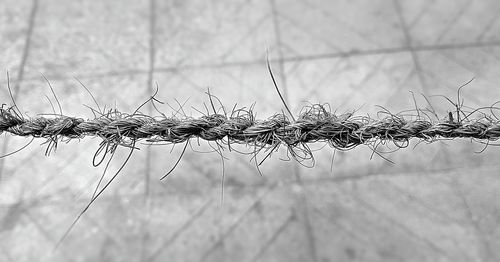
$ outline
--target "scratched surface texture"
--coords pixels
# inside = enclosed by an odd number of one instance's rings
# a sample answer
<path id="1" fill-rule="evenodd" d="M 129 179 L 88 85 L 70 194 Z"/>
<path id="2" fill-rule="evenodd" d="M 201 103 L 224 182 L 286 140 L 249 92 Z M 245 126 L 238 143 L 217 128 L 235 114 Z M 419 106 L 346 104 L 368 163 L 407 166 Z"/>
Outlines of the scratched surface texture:
<path id="1" fill-rule="evenodd" d="M 491 146 L 478 155 L 484 146 L 467 140 L 443 141 L 415 146 L 386 155 L 395 165 L 372 153 L 370 148 L 362 146 L 347 152 L 336 152 L 332 165 L 333 149 L 316 145 L 315 166 L 309 169 L 287 159 L 285 149 L 275 153 L 260 166 L 261 177 L 250 156 L 224 150 L 224 193 L 222 201 L 222 158 L 205 143 L 193 141 L 174 172 L 164 181 L 158 180 L 174 165 L 183 147 L 140 145 L 118 177 L 80 220 L 58 248 L 53 248 L 89 200 L 104 168 L 91 166 L 100 139 L 86 139 L 62 144 L 49 156 L 45 156 L 45 141 L 38 140 L 19 153 L 0 160 L 0 261 L 435 261 L 500 261 L 500 202 L 499 149 Z M 379 105 L 395 112 L 415 107 L 410 91 L 415 94 L 417 104 L 427 107 L 421 93 L 427 96 L 440 116 L 445 117 L 454 107 L 438 94 L 456 100 L 458 86 L 474 78 L 461 94 L 469 107 L 489 106 L 500 99 L 500 1 L 449 0 L 399 1 L 382 0 L 348 1 L 312 0 L 132 1 L 1 0 L 0 5 L 0 71 L 9 72 L 13 94 L 19 107 L 29 116 L 53 112 L 49 100 L 58 112 L 57 104 L 42 74 L 49 80 L 60 102 L 64 114 L 92 118 L 92 112 L 83 105 L 96 106 L 76 78 L 90 89 L 101 106 L 131 112 L 149 97 L 159 84 L 159 109 L 167 114 L 198 116 L 208 102 L 207 87 L 230 109 L 235 104 L 249 107 L 254 101 L 258 119 L 284 110 L 273 86 L 265 64 L 267 51 L 279 85 L 294 115 L 308 103 L 329 103 L 336 112 L 354 111 L 375 116 Z M 3 134 L 0 138 L 1 155 L 15 150 L 30 141 Z M 129 149 L 119 148 L 104 180 L 109 179 L 125 160 Z M 7 75 L 0 76 L 0 103 L 11 104 L 7 89 Z M 155 114 L 151 106 L 146 104 L 140 111 Z"/>

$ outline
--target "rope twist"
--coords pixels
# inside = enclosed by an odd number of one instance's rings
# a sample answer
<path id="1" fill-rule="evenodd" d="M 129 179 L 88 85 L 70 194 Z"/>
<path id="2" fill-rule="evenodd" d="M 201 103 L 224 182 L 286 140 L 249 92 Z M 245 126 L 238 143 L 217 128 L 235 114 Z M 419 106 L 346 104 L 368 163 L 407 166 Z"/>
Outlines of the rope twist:
<path id="1" fill-rule="evenodd" d="M 300 115 L 295 121 L 290 121 L 284 114 L 277 114 L 265 120 L 255 120 L 253 114 L 247 111 L 229 116 L 218 114 L 207 115 L 197 118 L 154 117 L 138 114 L 129 115 L 117 112 L 111 113 L 89 120 L 66 116 L 23 118 L 12 109 L 0 109 L 0 134 L 4 132 L 17 136 L 44 138 L 64 137 L 71 139 L 90 136 L 99 137 L 119 143 L 125 139 L 134 141 L 144 139 L 153 142 L 181 143 L 193 138 L 199 138 L 208 141 L 219 141 L 227 138 L 229 142 L 261 146 L 281 144 L 291 147 L 307 143 L 326 142 L 338 149 L 348 149 L 377 140 L 390 141 L 395 143 L 408 142 L 412 137 L 430 141 L 441 138 L 470 138 L 482 140 L 496 140 L 500 138 L 500 121 L 486 117 L 479 119 L 455 122 L 451 120 L 433 121 L 424 119 L 406 120 L 402 116 L 393 115 L 380 119 L 372 119 L 368 117 L 356 117 L 351 114 L 334 115 L 328 112 L 320 105 L 314 105 L 306 112 Z"/>

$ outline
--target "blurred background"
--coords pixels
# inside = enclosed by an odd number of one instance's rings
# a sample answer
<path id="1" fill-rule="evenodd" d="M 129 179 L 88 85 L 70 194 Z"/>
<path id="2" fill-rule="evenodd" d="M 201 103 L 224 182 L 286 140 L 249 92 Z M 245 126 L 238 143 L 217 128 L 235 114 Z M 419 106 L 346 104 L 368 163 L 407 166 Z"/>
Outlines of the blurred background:
<path id="1" fill-rule="evenodd" d="M 101 140 L 88 138 L 60 144 L 50 156 L 45 156 L 46 141 L 37 140 L 21 152 L 0 160 L 0 261 L 423 261 L 500 261 L 500 205 L 499 148 L 491 147 L 480 153 L 484 146 L 467 140 L 443 141 L 429 144 L 412 142 L 410 147 L 383 156 L 391 160 L 394 164 L 376 155 L 365 145 L 344 153 L 315 144 L 315 166 L 309 169 L 287 159 L 286 149 L 275 153 L 260 166 L 261 176 L 250 156 L 224 150 L 224 166 L 219 155 L 203 142 L 188 149 L 173 173 L 166 180 L 158 181 L 177 161 L 183 147 L 140 145 L 118 177 L 80 220 L 58 248 L 53 248 L 90 199 L 105 166 L 93 167 L 92 160 Z M 7 88 L 7 70 L 16 103 L 27 116 L 53 112 L 47 97 L 57 106 L 44 76 L 48 79 L 58 97 L 65 115 L 93 118 L 93 113 L 83 105 L 97 107 L 78 80 L 91 90 L 101 107 L 114 108 L 131 113 L 159 87 L 157 98 L 165 103 L 158 108 L 171 117 L 182 105 L 185 115 L 197 117 L 208 101 L 207 88 L 227 107 L 255 105 L 256 118 L 263 119 L 284 110 L 266 67 L 266 53 L 287 103 L 295 115 L 309 103 L 329 103 L 333 111 L 375 116 L 379 105 L 393 112 L 414 108 L 411 90 L 421 108 L 429 106 L 421 94 L 428 97 L 439 116 L 445 117 L 455 108 L 438 94 L 456 101 L 458 87 L 474 78 L 460 93 L 467 107 L 489 106 L 500 99 L 500 2 L 463 0 L 381 0 L 331 0 L 131 1 L 1 0 L 0 5 L 0 91 L 0 103 L 12 105 Z M 3 134 L 0 138 L 1 156 L 25 145 L 30 140 Z M 121 166 L 128 153 L 127 148 L 120 148 L 111 163 L 106 180 Z M 141 111 L 155 115 L 159 114 L 148 105 Z M 224 167 L 224 195 L 221 184 Z"/>

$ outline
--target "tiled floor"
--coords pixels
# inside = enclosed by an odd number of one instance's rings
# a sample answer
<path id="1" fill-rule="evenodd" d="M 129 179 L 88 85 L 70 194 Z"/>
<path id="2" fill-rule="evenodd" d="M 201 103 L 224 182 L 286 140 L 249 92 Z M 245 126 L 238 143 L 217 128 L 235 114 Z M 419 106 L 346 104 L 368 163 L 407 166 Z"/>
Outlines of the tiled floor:
<path id="1" fill-rule="evenodd" d="M 183 147 L 141 145 L 118 178 L 93 205 L 58 248 L 53 248 L 88 201 L 104 167 L 92 168 L 92 159 L 100 142 L 97 138 L 59 144 L 57 151 L 46 157 L 43 141 L 37 141 L 25 150 L 0 161 L 0 261 L 438 261 L 494 261 L 500 259 L 499 205 L 498 148 L 490 147 L 479 155 L 483 145 L 462 140 L 424 143 L 384 155 L 396 164 L 391 164 L 365 146 L 346 152 L 336 152 L 331 168 L 333 150 L 327 147 L 315 153 L 315 167 L 307 168 L 287 159 L 285 150 L 275 154 L 260 167 L 261 177 L 250 156 L 224 150 L 224 166 L 218 153 L 200 153 L 211 149 L 205 143 L 188 150 L 175 171 L 164 181 L 158 181 L 176 161 Z M 254 105 L 257 116 L 261 118 L 283 111 L 266 67 L 267 52 L 280 86 L 293 112 L 297 113 L 308 103 L 329 103 L 333 111 L 376 115 L 380 105 L 394 112 L 415 107 L 410 90 L 421 107 L 429 107 L 422 94 L 426 95 L 439 115 L 444 117 L 454 107 L 438 94 L 455 99 L 457 88 L 474 77 L 474 81 L 464 89 L 461 95 L 470 107 L 489 106 L 500 99 L 500 5 L 498 1 L 412 0 L 340 1 L 317 0 L 295 1 L 270 0 L 204 1 L 93 1 L 5 0 L 0 3 L 0 70 L 8 71 L 16 102 L 28 116 L 53 112 L 46 96 L 55 102 L 42 73 L 55 89 L 65 114 L 89 118 L 93 115 L 84 105 L 93 106 L 93 101 L 76 79 L 91 89 L 101 106 L 131 112 L 147 99 L 158 83 L 162 111 L 172 115 L 182 104 L 185 114 L 195 116 L 207 101 L 207 87 L 228 107 Z M 0 139 L 0 154 L 11 152 L 29 141 L 2 135 Z M 120 167 L 129 152 L 123 147 L 115 155 L 108 177 Z M 0 103 L 10 103 L 6 75 L 0 78 Z M 225 175 L 223 205 L 221 188 L 222 167 Z"/>

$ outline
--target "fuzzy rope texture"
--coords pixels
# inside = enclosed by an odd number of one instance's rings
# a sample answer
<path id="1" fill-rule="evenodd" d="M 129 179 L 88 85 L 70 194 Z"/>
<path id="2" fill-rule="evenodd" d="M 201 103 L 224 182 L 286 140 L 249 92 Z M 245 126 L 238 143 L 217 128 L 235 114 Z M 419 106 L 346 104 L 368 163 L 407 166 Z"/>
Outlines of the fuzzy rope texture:
<path id="1" fill-rule="evenodd" d="M 220 114 L 206 115 L 198 118 L 152 117 L 140 114 L 129 115 L 115 111 L 89 120 L 61 115 L 47 117 L 23 118 L 12 109 L 0 109 L 0 134 L 4 132 L 17 136 L 48 138 L 54 141 L 58 138 L 67 138 L 72 139 L 90 136 L 99 137 L 117 144 L 123 144 L 125 140 L 134 141 L 145 139 L 152 142 L 182 143 L 194 137 L 209 141 L 220 141 L 226 138 L 228 142 L 260 146 L 284 144 L 289 147 L 294 147 L 300 144 L 319 142 L 326 142 L 335 148 L 345 150 L 376 141 L 390 141 L 396 143 L 406 143 L 413 138 L 429 141 L 446 138 L 469 138 L 494 141 L 500 138 L 500 121 L 488 117 L 472 120 L 453 121 L 452 117 L 441 121 L 432 121 L 424 119 L 406 120 L 403 116 L 391 115 L 378 119 L 355 116 L 348 114 L 337 115 L 327 112 L 323 107 L 316 105 L 300 115 L 296 120 L 291 121 L 283 114 L 277 114 L 265 120 L 256 120 L 251 112 L 246 111 L 228 116 Z"/>

